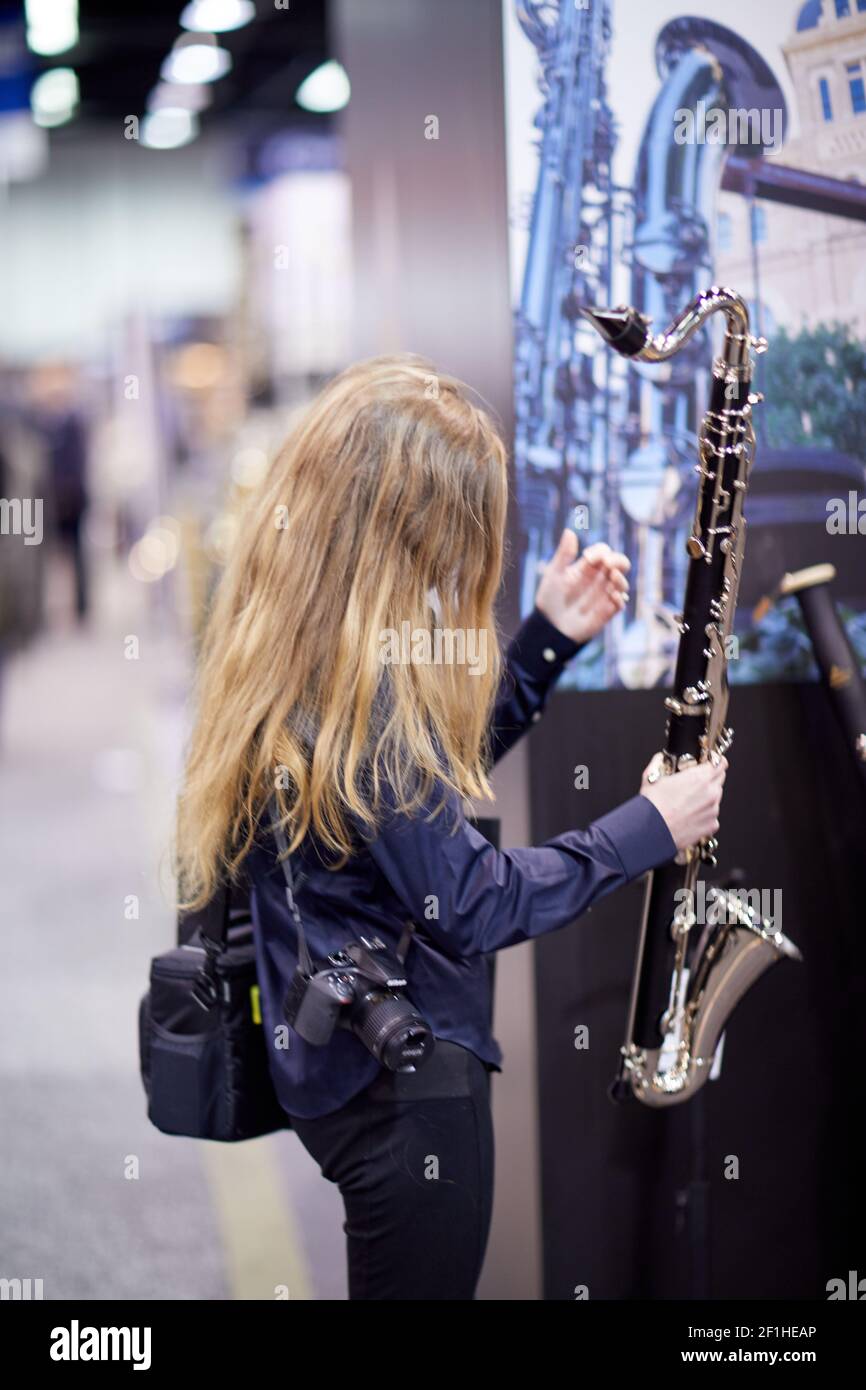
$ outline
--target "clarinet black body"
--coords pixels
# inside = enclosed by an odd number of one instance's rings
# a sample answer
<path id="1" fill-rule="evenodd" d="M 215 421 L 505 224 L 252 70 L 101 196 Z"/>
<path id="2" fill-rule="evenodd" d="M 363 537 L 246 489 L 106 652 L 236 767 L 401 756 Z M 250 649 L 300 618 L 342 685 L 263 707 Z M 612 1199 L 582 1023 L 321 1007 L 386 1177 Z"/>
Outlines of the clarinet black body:
<path id="1" fill-rule="evenodd" d="M 659 1000 L 667 1001 L 671 976 L 670 931 L 676 892 L 683 887 L 683 867 L 675 863 L 654 872 L 648 907 L 648 917 L 632 1029 L 632 1039 L 641 1049 L 656 1049 L 661 1041 Z M 709 623 L 712 605 L 723 587 L 726 556 L 717 544 L 708 563 L 701 555 L 692 556 L 688 570 L 673 688 L 682 705 L 685 691 L 699 690 L 706 677 L 708 664 L 706 627 Z M 695 705 L 687 705 L 688 714 L 669 711 L 664 752 L 666 767 L 677 768 L 705 760 L 707 738 L 703 719 L 694 713 Z M 714 420 L 728 407 L 748 401 L 750 378 L 734 383 L 735 397 L 725 399 L 726 382 L 717 376 L 713 382 L 708 418 Z M 712 525 L 713 491 L 705 486 L 701 491 L 695 538 L 705 535 Z M 724 458 L 724 492 L 733 500 L 736 457 Z M 720 427 L 710 427 L 711 438 L 721 449 L 728 446 L 729 434 Z M 715 752 L 725 751 L 730 740 L 725 734 Z M 724 666 L 720 678 L 724 683 L 724 698 L 727 703 L 727 674 Z M 723 525 L 728 521 L 729 509 L 717 521 Z M 705 857 L 709 858 L 714 847 L 710 845 Z"/>

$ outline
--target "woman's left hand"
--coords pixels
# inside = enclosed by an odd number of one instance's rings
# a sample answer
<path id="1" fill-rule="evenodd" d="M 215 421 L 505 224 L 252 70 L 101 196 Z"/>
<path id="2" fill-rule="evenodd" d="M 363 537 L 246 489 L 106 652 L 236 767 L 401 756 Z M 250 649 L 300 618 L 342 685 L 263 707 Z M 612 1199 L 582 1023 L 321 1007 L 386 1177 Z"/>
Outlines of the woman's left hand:
<path id="1" fill-rule="evenodd" d="M 597 634 L 614 615 L 625 607 L 629 594 L 627 575 L 630 565 L 628 558 L 602 542 L 591 545 L 578 559 L 579 542 L 576 532 L 565 528 L 553 558 L 545 567 L 535 598 L 536 606 L 557 629 L 577 643 L 585 643 Z"/>

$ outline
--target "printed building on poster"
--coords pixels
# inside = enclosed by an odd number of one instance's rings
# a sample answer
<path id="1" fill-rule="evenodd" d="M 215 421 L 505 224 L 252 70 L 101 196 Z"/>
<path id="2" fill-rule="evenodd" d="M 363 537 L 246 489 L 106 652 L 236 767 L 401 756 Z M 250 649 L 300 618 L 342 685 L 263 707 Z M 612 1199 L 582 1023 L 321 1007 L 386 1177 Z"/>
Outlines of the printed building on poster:
<path id="1" fill-rule="evenodd" d="M 720 193 L 716 254 L 717 278 L 732 284 L 753 284 L 752 232 L 758 266 L 763 333 L 784 325 L 791 330 L 835 321 L 848 323 L 859 336 L 866 337 L 866 226 L 863 222 L 760 200 L 754 203 L 751 229 L 749 202 L 737 194 Z M 795 30 L 782 45 L 795 96 L 797 133 L 767 155 L 767 161 L 866 186 L 866 0 L 806 0 L 797 13 Z"/>

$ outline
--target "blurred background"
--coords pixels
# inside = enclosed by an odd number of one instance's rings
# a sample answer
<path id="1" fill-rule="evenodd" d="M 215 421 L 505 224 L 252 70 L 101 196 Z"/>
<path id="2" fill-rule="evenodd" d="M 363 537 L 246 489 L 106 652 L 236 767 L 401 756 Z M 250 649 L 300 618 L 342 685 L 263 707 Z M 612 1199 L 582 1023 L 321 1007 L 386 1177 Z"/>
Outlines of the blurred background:
<path id="1" fill-rule="evenodd" d="M 171 828 L 197 638 L 237 511 L 318 385 L 353 359 L 384 351 L 415 350 L 471 383 L 490 404 L 515 452 L 510 564 L 501 612 L 506 634 L 531 604 L 537 568 L 575 504 L 587 505 L 591 533 L 628 548 L 640 577 L 629 612 L 581 657 L 539 731 L 500 764 L 495 780 L 502 846 L 531 843 L 590 819 L 631 794 L 660 737 L 684 573 L 681 543 L 694 500 L 694 439 L 712 351 L 702 336 L 670 385 L 627 370 L 575 326 L 575 304 L 613 297 L 666 318 L 718 275 L 740 289 L 770 342 L 740 636 L 738 737 L 726 794 L 722 867 L 786 894 L 786 929 L 804 950 L 810 968 L 764 984 L 731 1033 L 724 1077 L 698 1137 L 689 1112 L 622 1115 L 604 1096 L 621 1036 L 639 910 L 638 889 L 623 891 L 577 929 L 498 957 L 495 1029 L 507 1062 L 494 1084 L 497 1202 L 480 1298 L 650 1297 L 690 1293 L 689 1191 L 711 1185 L 713 1297 L 813 1297 L 862 1257 L 861 1145 L 848 1131 L 864 998 L 862 799 L 793 600 L 754 620 L 753 607 L 787 569 L 828 560 L 856 652 L 866 658 L 866 569 L 858 527 L 828 540 L 826 501 L 864 490 L 866 323 L 866 0 L 732 0 L 724 7 L 653 0 L 282 0 L 0 0 L 0 760 L 2 903 L 0 1279 L 42 1279 L 45 1298 L 272 1298 L 278 1285 L 297 1299 L 345 1298 L 341 1202 L 289 1133 L 231 1147 L 167 1138 L 148 1125 L 137 1066 L 137 1007 L 151 957 L 174 940 Z M 777 143 L 678 149 L 661 117 L 694 96 L 778 111 Z M 596 752 L 591 789 L 576 795 L 572 768 Z M 743 1183 L 721 1182 L 723 1156 L 746 1154 Z M 592 1025 L 592 1052 L 574 1048 L 579 1023 Z"/>
<path id="2" fill-rule="evenodd" d="M 261 477 L 296 413 L 321 381 L 349 360 L 350 290 L 349 192 L 334 115 L 349 97 L 346 73 L 334 62 L 324 0 L 255 5 L 246 0 L 148 0 L 119 6 L 107 0 L 37 0 L 0 6 L 0 243 L 4 310 L 0 327 L 0 463 L 3 498 L 43 498 L 43 541 L 4 533 L 0 587 L 0 745 L 4 838 L 3 1170 L 0 1274 L 44 1279 L 44 1297 L 203 1298 L 270 1296 L 278 1283 L 299 1298 L 343 1293 L 339 1204 L 293 1144 L 217 1156 L 184 1141 L 164 1143 L 146 1122 L 136 1073 L 133 1001 L 145 982 L 148 957 L 173 939 L 173 887 L 169 870 L 172 805 L 183 744 L 190 668 L 207 594 L 230 535 L 236 502 Z"/>

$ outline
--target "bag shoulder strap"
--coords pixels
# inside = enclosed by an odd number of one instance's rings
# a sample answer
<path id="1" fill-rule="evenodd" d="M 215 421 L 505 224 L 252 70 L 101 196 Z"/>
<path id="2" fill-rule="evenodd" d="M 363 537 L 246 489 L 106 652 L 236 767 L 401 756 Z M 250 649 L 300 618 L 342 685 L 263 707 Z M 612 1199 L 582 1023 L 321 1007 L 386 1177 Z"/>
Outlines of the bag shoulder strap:
<path id="1" fill-rule="evenodd" d="M 177 945 L 188 945 L 197 933 L 218 951 L 225 948 L 228 932 L 231 909 L 231 885 L 223 884 L 216 893 L 202 908 L 187 912 L 179 910 L 177 921 Z"/>
<path id="2" fill-rule="evenodd" d="M 226 949 L 232 906 L 232 885 L 224 882 L 211 899 L 201 908 L 186 912 L 179 910 L 177 921 L 177 945 L 188 945 L 197 934 L 209 955 L 217 955 Z M 313 974 L 313 963 L 296 899 L 296 887 L 285 832 L 280 823 L 277 804 L 274 799 L 270 804 L 274 819 L 270 828 L 277 844 L 278 856 L 285 882 L 286 897 L 297 930 L 299 965 L 306 975 Z"/>
<path id="3" fill-rule="evenodd" d="M 217 976 L 217 960 L 226 950 L 231 910 L 231 885 L 225 882 L 207 903 L 200 909 L 188 912 L 178 912 L 177 945 L 188 946 L 197 935 L 204 950 L 204 956 L 192 989 L 192 998 L 206 1013 L 218 1003 L 219 995 Z"/>

